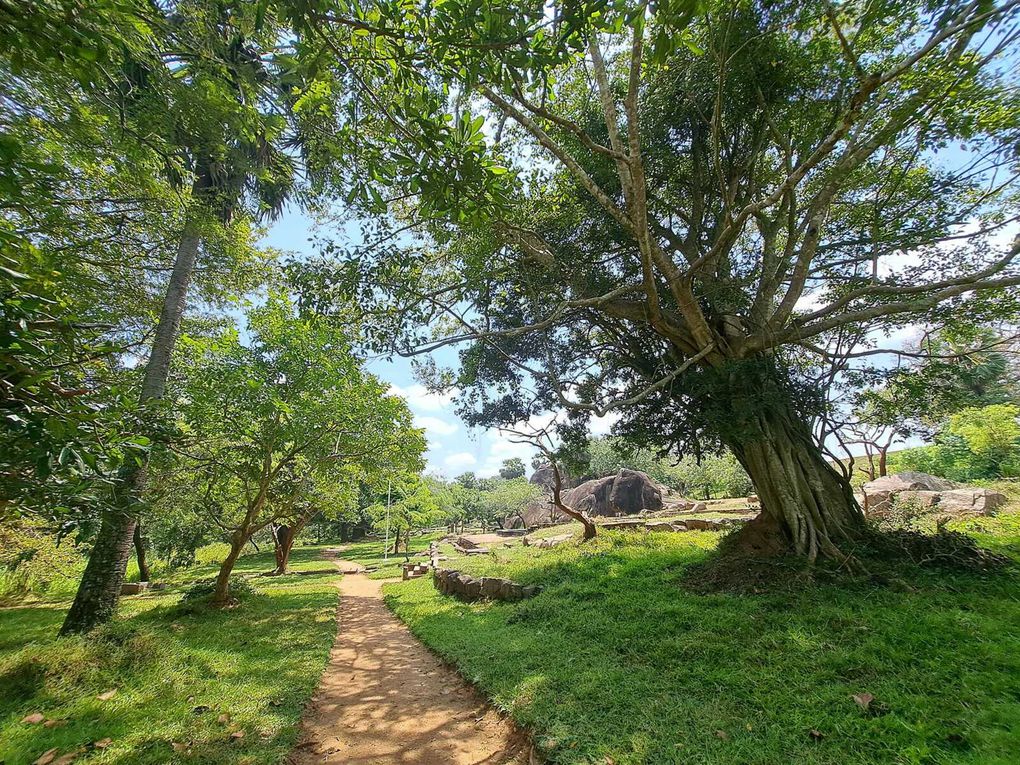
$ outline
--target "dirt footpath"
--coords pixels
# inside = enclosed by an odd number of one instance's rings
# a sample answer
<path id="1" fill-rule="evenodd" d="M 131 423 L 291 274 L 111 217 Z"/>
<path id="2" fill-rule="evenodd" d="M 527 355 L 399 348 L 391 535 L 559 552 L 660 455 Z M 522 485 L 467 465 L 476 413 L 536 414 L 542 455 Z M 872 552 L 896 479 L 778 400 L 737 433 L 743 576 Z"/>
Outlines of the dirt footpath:
<path id="1" fill-rule="evenodd" d="M 418 765 L 521 765 L 528 762 L 530 749 L 524 736 L 494 710 L 464 680 L 427 650 L 387 608 L 381 597 L 381 582 L 358 574 L 345 574 L 340 586 L 341 595 L 338 613 L 338 634 L 330 660 L 303 719 L 301 742 L 288 760 L 294 765 L 341 763 L 348 765 L 383 765 L 402 763 Z"/>

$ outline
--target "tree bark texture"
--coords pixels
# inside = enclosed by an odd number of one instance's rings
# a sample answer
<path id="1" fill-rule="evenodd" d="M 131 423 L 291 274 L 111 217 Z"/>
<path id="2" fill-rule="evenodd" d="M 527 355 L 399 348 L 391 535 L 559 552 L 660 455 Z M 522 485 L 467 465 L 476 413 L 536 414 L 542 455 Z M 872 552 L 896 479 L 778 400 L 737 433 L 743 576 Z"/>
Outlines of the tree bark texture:
<path id="1" fill-rule="evenodd" d="M 119 486 L 109 507 L 103 511 L 94 546 L 74 600 L 60 631 L 61 635 L 84 633 L 111 619 L 115 611 L 129 558 L 140 508 L 140 498 L 145 482 L 145 466 L 132 463 L 121 470 L 118 477 Z M 142 402 L 161 398 L 165 392 L 172 353 L 179 333 L 187 298 L 187 294 L 197 259 L 200 237 L 197 221 L 189 218 L 183 231 L 143 379 L 140 396 Z"/>
<path id="2" fill-rule="evenodd" d="M 139 571 L 139 579 L 143 582 L 150 582 L 150 570 L 147 561 L 145 544 L 142 534 L 142 527 L 140 522 L 136 522 L 133 534 L 133 541 L 136 558 Z"/>
<path id="3" fill-rule="evenodd" d="M 752 547 L 770 548 L 774 553 L 782 546 L 813 561 L 820 556 L 841 560 L 846 557 L 839 545 L 856 537 L 864 525 L 864 516 L 854 497 L 849 482 L 827 462 L 812 438 L 807 426 L 791 408 L 779 405 L 756 414 L 756 427 L 750 428 L 746 439 L 737 438 L 731 431 L 725 441 L 751 478 L 762 507 L 760 522 L 749 524 L 746 536 Z"/>
<path id="4" fill-rule="evenodd" d="M 230 540 L 231 548 L 229 553 L 222 563 L 216 579 L 212 601 L 213 605 L 227 605 L 230 600 L 229 580 L 234 566 L 241 553 L 248 538 L 248 534 L 237 531 L 232 535 Z"/>

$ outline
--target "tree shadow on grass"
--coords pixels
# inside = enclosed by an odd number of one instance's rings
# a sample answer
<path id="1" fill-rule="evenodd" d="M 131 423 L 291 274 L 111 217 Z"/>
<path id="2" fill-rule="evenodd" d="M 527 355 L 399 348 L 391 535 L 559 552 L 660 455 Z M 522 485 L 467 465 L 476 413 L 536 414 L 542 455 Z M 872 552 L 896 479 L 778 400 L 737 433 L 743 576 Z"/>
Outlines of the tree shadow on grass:
<path id="1" fill-rule="evenodd" d="M 951 575 L 923 572 L 912 581 L 912 593 L 863 582 L 828 584 L 753 596 L 692 594 L 681 587 L 689 566 L 705 559 L 707 552 L 646 538 L 627 541 L 604 540 L 598 545 L 494 564 L 499 574 L 546 587 L 538 597 L 518 604 L 465 604 L 440 595 L 424 580 L 390 586 L 388 601 L 420 637 L 477 682 L 499 704 L 512 709 L 520 722 L 533 726 L 559 763 L 631 758 L 641 762 L 868 763 L 907 760 L 921 750 L 934 762 L 1008 762 L 1017 742 L 1010 736 L 1020 718 L 1020 583 L 1013 572 Z M 851 696 L 871 693 L 876 701 L 864 711 Z"/>
<path id="2" fill-rule="evenodd" d="M 317 577 L 295 577 L 293 585 L 283 582 L 229 610 L 188 610 L 167 602 L 115 622 L 110 628 L 84 638 L 54 639 L 62 609 L 19 609 L 15 616 L 37 640 L 30 642 L 6 629 L 0 630 L 4 645 L 19 652 L 11 655 L 21 669 L 36 668 L 25 676 L 21 694 L 0 700 L 0 759 L 10 764 L 31 762 L 46 750 L 57 747 L 61 753 L 82 749 L 107 736 L 114 742 L 104 754 L 104 762 L 163 763 L 186 756 L 171 747 L 175 741 L 191 751 L 190 759 L 206 763 L 278 763 L 294 745 L 300 713 L 316 684 L 335 636 L 336 590 Z M 63 723 L 53 728 L 19 723 L 23 716 L 36 710 Z M 96 696 L 113 687 L 118 691 L 110 700 L 99 700 Z M 243 738 L 235 740 L 229 734 L 234 729 L 246 731 Z M 220 714 L 231 714 L 228 725 L 217 721 Z M 159 596 L 168 601 L 175 595 Z"/>

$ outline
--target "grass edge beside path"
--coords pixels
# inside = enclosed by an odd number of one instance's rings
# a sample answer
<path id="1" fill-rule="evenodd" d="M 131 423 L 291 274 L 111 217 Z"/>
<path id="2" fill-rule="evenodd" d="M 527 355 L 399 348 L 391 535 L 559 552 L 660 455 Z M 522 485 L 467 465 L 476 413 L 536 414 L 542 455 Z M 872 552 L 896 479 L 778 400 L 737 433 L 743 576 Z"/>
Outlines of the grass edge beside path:
<path id="1" fill-rule="evenodd" d="M 817 585 L 798 591 L 749 596 L 692 594 L 682 587 L 685 569 L 704 560 L 718 535 L 609 532 L 591 546 L 567 545 L 549 550 L 519 548 L 451 563 L 451 567 L 543 585 L 545 592 L 522 604 L 465 603 L 437 594 L 428 578 L 385 585 L 386 602 L 422 641 L 446 659 L 533 735 L 550 763 L 635 765 L 648 763 L 869 765 L 873 763 L 938 763 L 946 765 L 1008 765 L 1020 749 L 1020 579 L 1016 570 L 979 574 L 922 573 L 913 579 L 915 593 L 871 585 Z M 1020 561 L 1020 506 L 1008 512 L 959 524 L 985 544 Z M 852 696 L 875 697 L 862 707 Z"/>
<path id="2" fill-rule="evenodd" d="M 265 765 L 281 762 L 297 741 L 301 714 L 319 681 L 335 639 L 339 575 L 323 556 L 324 547 L 297 547 L 292 554 L 292 569 L 316 572 L 263 578 L 253 575 L 272 569 L 272 551 L 244 556 L 238 561 L 237 574 L 248 577 L 256 591 L 242 597 L 237 607 L 219 610 L 200 604 L 179 602 L 189 582 L 214 577 L 216 566 L 195 567 L 175 574 L 167 591 L 123 598 L 119 616 L 112 624 L 87 637 L 55 638 L 68 603 L 47 603 L 5 608 L 0 615 L 0 761 L 7 765 L 26 765 L 53 747 L 61 754 L 78 752 L 78 763 L 142 765 L 180 761 L 208 764 Z M 40 713 L 53 727 L 21 722 L 32 713 Z"/>

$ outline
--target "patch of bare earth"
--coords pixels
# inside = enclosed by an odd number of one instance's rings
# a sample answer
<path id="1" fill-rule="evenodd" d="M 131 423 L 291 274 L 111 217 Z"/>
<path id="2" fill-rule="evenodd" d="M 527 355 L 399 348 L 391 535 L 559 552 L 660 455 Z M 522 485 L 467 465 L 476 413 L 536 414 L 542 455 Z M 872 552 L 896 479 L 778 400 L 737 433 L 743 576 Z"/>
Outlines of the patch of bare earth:
<path id="1" fill-rule="evenodd" d="M 530 747 L 526 737 L 492 707 L 472 687 L 422 645 L 386 607 L 381 596 L 381 580 L 371 580 L 361 574 L 346 574 L 340 584 L 341 596 L 338 611 L 338 634 L 328 665 L 302 721 L 302 739 L 288 760 L 293 765 L 340 763 L 347 765 L 380 765 L 400 763 L 423 765 L 507 765 L 528 762 Z"/>

